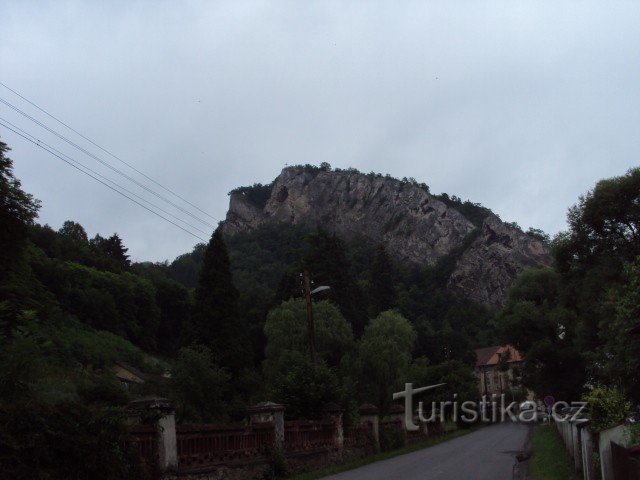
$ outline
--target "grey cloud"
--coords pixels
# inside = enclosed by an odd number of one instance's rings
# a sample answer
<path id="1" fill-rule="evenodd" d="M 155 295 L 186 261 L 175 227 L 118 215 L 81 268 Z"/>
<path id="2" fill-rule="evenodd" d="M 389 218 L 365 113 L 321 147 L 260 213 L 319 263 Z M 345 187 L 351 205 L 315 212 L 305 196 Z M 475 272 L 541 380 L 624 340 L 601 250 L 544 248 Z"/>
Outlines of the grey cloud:
<path id="1" fill-rule="evenodd" d="M 0 79 L 218 218 L 224 218 L 229 190 L 239 185 L 271 181 L 285 164 L 326 162 L 426 181 L 436 193 L 444 191 L 485 204 L 506 220 L 554 232 L 564 228 L 566 209 L 600 178 L 621 174 L 638 162 L 640 114 L 640 32 L 637 28 L 640 7 L 636 2 L 564 2 L 226 2 L 0 2 Z M 163 260 L 189 250 L 197 240 L 167 224 L 0 128 L 0 136 L 13 147 L 12 157 L 25 188 L 44 201 L 40 219 L 57 228 L 67 217 L 80 221 L 92 234 L 119 231 L 136 259 Z M 2 107 L 0 115 L 33 132 L 38 130 Z M 97 169 L 96 163 L 56 141 L 59 148 Z M 17 100 L 2 89 L 2 98 Z"/>

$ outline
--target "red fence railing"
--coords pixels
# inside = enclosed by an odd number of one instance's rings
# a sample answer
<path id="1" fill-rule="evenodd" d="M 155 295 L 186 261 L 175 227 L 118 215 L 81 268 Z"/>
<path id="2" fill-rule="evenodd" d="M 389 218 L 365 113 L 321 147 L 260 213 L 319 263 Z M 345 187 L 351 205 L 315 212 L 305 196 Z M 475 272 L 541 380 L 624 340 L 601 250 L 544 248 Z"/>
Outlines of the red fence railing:
<path id="1" fill-rule="evenodd" d="M 334 447 L 335 443 L 334 439 L 336 431 L 336 425 L 331 421 L 294 421 L 292 422 L 285 422 L 285 450 L 289 452 L 296 452 L 321 449 L 328 449 Z"/>
<path id="2" fill-rule="evenodd" d="M 127 428 L 129 436 L 130 442 L 137 448 L 141 463 L 151 466 L 155 465 L 157 462 L 157 448 L 156 444 L 157 432 L 155 425 L 132 425 Z"/>
<path id="3" fill-rule="evenodd" d="M 344 426 L 344 447 L 359 447 L 369 445 L 372 441 L 372 426 L 369 424 L 360 424 L 356 425 Z"/>
<path id="4" fill-rule="evenodd" d="M 246 427 L 234 427 L 210 425 L 192 425 L 178 426 L 176 431 L 178 459 L 181 470 L 191 470 L 209 466 L 246 460 L 251 460 L 263 457 L 267 446 L 274 444 L 274 428 L 272 424 L 265 424 Z"/>

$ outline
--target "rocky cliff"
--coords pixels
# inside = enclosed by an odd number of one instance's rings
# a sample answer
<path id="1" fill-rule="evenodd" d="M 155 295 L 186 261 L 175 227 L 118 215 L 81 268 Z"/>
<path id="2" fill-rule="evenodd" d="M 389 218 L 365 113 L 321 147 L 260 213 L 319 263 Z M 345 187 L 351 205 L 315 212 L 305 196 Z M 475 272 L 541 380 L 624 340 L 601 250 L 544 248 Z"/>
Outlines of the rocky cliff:
<path id="1" fill-rule="evenodd" d="M 530 266 L 549 264 L 551 260 L 547 246 L 540 241 L 501 221 L 484 208 L 482 217 L 463 214 L 462 204 L 449 201 L 448 197 L 437 197 L 429 193 L 427 186 L 371 174 L 367 175 L 354 171 L 335 171 L 306 167 L 290 167 L 284 169 L 270 187 L 263 187 L 260 197 L 250 189 L 238 189 L 231 193 L 229 210 L 223 227 L 226 235 L 230 235 L 255 228 L 265 222 L 281 222 L 320 227 L 346 237 L 360 234 L 385 245 L 389 253 L 401 261 L 432 265 L 445 256 L 455 251 L 459 258 L 447 286 L 451 291 L 490 306 L 499 306 L 504 302 L 508 288 L 522 270 Z M 458 247 L 467 246 L 461 254 Z M 475 240 L 468 242 L 473 235 Z"/>

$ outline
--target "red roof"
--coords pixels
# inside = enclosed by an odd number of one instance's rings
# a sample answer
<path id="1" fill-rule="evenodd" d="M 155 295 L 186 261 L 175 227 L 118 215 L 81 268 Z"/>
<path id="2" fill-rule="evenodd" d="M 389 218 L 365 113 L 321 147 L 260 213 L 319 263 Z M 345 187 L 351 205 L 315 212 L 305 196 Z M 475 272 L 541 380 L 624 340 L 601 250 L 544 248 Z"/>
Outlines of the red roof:
<path id="1" fill-rule="evenodd" d="M 497 365 L 500 361 L 504 357 L 507 363 L 519 362 L 523 360 L 523 357 L 521 353 L 511 345 L 507 345 L 503 346 L 496 346 L 483 348 L 474 350 L 477 356 L 476 367 Z"/>

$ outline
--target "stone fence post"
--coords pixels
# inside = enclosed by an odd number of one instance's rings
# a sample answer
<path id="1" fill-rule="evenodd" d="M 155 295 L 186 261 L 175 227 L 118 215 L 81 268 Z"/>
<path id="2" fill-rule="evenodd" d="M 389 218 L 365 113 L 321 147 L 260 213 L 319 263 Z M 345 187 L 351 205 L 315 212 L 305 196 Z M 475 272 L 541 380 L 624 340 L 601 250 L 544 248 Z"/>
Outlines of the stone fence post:
<path id="1" fill-rule="evenodd" d="M 251 424 L 262 423 L 274 423 L 274 439 L 276 448 L 283 449 L 285 444 L 284 410 L 284 406 L 273 402 L 265 401 L 267 402 L 261 402 L 248 409 Z"/>
<path id="2" fill-rule="evenodd" d="M 397 404 L 393 404 L 390 408 L 389 413 L 390 419 L 400 425 L 400 433 L 402 437 L 403 444 L 407 444 L 407 432 L 405 424 L 405 410 L 404 406 Z"/>
<path id="3" fill-rule="evenodd" d="M 329 403 L 324 408 L 324 412 L 327 417 L 331 420 L 334 426 L 334 435 L 333 440 L 336 447 L 340 455 L 342 455 L 344 447 L 344 438 L 343 415 L 343 411 L 339 405 L 333 403 Z"/>
<path id="4" fill-rule="evenodd" d="M 145 412 L 158 414 L 157 427 L 158 467 L 160 472 L 164 472 L 176 470 L 178 466 L 177 445 L 175 419 L 175 407 L 172 401 L 162 397 L 154 395 L 149 395 L 130 402 L 128 405 L 133 414 L 129 419 L 130 423 L 134 423 L 139 422 L 140 416 Z"/>
<path id="5" fill-rule="evenodd" d="M 376 451 L 379 452 L 380 450 L 379 425 L 379 412 L 378 408 L 373 405 L 369 404 L 365 404 L 359 407 L 359 413 L 361 418 L 361 422 L 365 424 L 369 424 L 371 427 L 371 431 L 374 441 L 374 446 Z"/>

